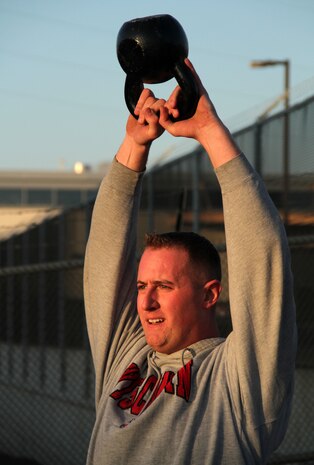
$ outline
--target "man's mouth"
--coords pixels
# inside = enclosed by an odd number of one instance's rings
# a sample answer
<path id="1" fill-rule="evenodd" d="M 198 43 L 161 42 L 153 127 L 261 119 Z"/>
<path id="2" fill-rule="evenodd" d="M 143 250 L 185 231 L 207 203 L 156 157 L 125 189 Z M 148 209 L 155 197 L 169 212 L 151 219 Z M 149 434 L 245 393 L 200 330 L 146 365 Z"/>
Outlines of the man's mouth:
<path id="1" fill-rule="evenodd" d="M 147 320 L 150 325 L 154 325 L 159 324 L 164 322 L 164 319 L 160 318 L 156 318 L 154 319 L 149 319 Z"/>

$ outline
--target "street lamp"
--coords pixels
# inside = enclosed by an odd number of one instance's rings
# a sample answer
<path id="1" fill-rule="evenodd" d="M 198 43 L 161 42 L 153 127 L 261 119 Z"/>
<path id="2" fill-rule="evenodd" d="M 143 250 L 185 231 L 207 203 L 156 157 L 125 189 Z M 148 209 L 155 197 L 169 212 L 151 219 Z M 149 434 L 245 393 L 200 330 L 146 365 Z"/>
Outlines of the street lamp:
<path id="1" fill-rule="evenodd" d="M 283 96 L 285 111 L 284 117 L 283 140 L 283 173 L 284 177 L 283 182 L 284 183 L 283 190 L 283 215 L 285 223 L 288 224 L 289 219 L 288 216 L 288 204 L 289 182 L 289 116 L 288 112 L 289 106 L 290 68 L 290 64 L 289 60 L 255 60 L 250 62 L 250 66 L 254 68 L 274 66 L 280 65 L 284 67 L 284 91 Z"/>

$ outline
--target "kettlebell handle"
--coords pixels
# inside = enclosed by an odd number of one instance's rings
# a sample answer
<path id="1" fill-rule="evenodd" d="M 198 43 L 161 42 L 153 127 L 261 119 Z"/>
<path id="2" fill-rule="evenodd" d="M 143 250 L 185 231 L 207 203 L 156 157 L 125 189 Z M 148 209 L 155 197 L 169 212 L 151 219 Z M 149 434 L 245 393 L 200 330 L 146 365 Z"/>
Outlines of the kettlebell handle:
<path id="1" fill-rule="evenodd" d="M 197 107 L 199 96 L 199 92 L 197 84 L 193 74 L 189 67 L 182 60 L 174 65 L 173 71 L 173 75 L 181 89 L 180 97 L 178 103 L 179 117 L 172 120 L 177 121 L 187 119 L 193 116 Z M 130 113 L 137 119 L 139 117 L 133 113 L 142 91 L 144 88 L 144 84 L 140 76 L 135 73 L 131 73 L 126 76 L 124 91 L 125 102 Z"/>

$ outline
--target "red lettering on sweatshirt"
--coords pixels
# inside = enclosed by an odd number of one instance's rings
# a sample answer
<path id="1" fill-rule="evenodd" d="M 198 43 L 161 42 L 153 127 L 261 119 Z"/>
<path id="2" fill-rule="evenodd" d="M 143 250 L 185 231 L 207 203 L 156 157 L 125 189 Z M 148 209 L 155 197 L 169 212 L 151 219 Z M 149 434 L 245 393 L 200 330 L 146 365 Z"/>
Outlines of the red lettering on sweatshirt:
<path id="1" fill-rule="evenodd" d="M 193 361 L 192 359 L 178 371 L 177 375 L 178 377 L 177 392 L 176 392 L 179 397 L 181 397 L 187 401 L 189 400 L 191 389 L 191 369 Z"/>
<path id="2" fill-rule="evenodd" d="M 126 370 L 123 374 L 119 380 L 119 382 L 126 380 L 137 379 L 140 375 L 140 370 L 138 366 L 134 363 L 132 363 Z"/>
<path id="3" fill-rule="evenodd" d="M 148 403 L 147 406 L 151 405 L 154 400 L 164 391 L 170 394 L 174 394 L 174 386 L 172 382 L 173 376 L 174 378 L 174 373 L 170 371 L 166 371 L 156 387 L 151 398 Z"/>
<path id="4" fill-rule="evenodd" d="M 141 412 L 144 408 L 147 401 L 143 399 L 148 392 L 153 390 L 157 382 L 157 380 L 156 376 L 152 375 L 147 378 L 147 379 L 144 384 L 137 396 L 131 408 L 131 412 L 132 414 L 137 415 L 141 413 Z"/>
<path id="5" fill-rule="evenodd" d="M 140 376 L 140 368 L 133 362 L 123 374 L 118 382 L 130 381 L 130 383 L 124 384 L 120 389 L 116 389 L 110 396 L 117 401 L 118 407 L 124 410 L 129 409 L 133 415 L 139 415 L 143 410 L 151 405 L 163 392 L 180 397 L 188 402 L 191 391 L 191 368 L 194 360 L 191 360 L 177 372 L 177 383 L 176 390 L 173 381 L 175 374 L 171 371 L 166 371 L 158 382 L 157 376 L 152 375 L 145 379 Z"/>
<path id="6" fill-rule="evenodd" d="M 120 399 L 117 405 L 123 410 L 126 410 L 132 407 L 133 403 L 134 403 L 137 396 L 138 390 L 140 388 L 137 388 L 133 390 L 129 397 L 124 398 Z"/>
<path id="7" fill-rule="evenodd" d="M 132 363 L 123 374 L 119 380 L 119 382 L 126 381 L 131 381 L 130 383 L 123 386 L 123 388 L 117 390 L 110 394 L 110 397 L 117 400 L 120 399 L 127 394 L 135 390 L 143 383 L 144 379 L 140 375 L 140 371 L 138 367 L 135 363 Z"/>

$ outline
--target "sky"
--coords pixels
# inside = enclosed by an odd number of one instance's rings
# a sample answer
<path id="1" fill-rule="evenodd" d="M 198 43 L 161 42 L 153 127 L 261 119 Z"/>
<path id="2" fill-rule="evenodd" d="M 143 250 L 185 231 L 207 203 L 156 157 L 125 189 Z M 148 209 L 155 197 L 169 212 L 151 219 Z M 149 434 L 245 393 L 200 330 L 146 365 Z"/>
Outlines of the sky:
<path id="1" fill-rule="evenodd" d="M 181 23 L 189 41 L 189 55 L 220 116 L 231 131 L 241 128 L 264 111 L 283 91 L 284 67 L 280 66 L 264 68 L 250 68 L 251 60 L 290 60 L 290 83 L 296 97 L 303 98 L 306 92 L 314 95 L 314 60 L 313 56 L 314 34 L 314 0 L 170 0 L 166 1 L 132 0 L 0 0 L 0 171 L 15 170 L 71 171 L 78 160 L 95 170 L 111 161 L 124 137 L 128 112 L 124 99 L 125 74 L 118 62 L 116 51 L 117 35 L 123 23 L 132 19 L 157 14 L 171 14 Z M 151 147 L 150 165 L 170 156 L 180 156 L 190 151 L 195 145 L 194 141 L 163 134 Z M 150 86 L 158 97 L 167 98 L 177 81 L 171 80 L 166 83 Z"/>

